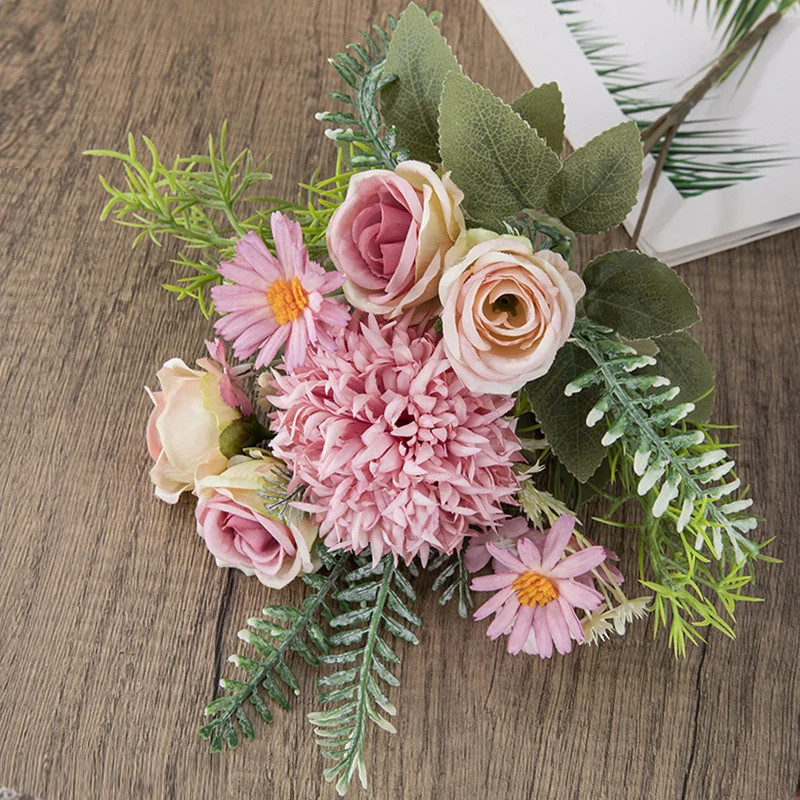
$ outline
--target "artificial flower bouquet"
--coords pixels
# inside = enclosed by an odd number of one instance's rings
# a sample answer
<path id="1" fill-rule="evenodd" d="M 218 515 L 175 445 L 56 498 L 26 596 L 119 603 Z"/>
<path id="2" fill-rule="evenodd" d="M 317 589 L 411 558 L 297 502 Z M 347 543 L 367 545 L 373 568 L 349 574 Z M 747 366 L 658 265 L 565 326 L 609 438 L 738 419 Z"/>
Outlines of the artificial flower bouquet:
<path id="1" fill-rule="evenodd" d="M 735 604 L 744 600 L 762 547 L 750 535 L 758 523 L 710 417 L 714 376 L 703 352 L 686 330 L 700 318 L 691 292 L 673 269 L 636 251 L 608 252 L 583 265 L 575 264 L 576 235 L 603 231 L 623 221 L 635 203 L 642 172 L 641 134 L 633 121 L 612 128 L 562 160 L 564 110 L 556 84 L 534 87 L 509 105 L 466 77 L 436 25 L 440 18 L 413 5 L 330 60 L 345 86 L 330 95 L 346 109 L 318 114 L 338 150 L 335 175 L 303 185 L 298 203 L 264 199 L 253 188 L 269 178 L 247 150 L 229 161 L 224 132 L 207 153 L 164 164 L 148 139 L 149 165 L 140 160 L 131 137 L 128 153 L 90 151 L 122 160 L 127 178 L 123 189 L 102 181 L 112 198 L 103 212 L 157 242 L 171 234 L 185 245 L 178 263 L 192 274 L 166 289 L 196 301 L 217 332 L 195 369 L 175 357 L 160 369 L 147 434 L 156 497 L 171 504 L 190 491 L 196 498 L 197 531 L 219 566 L 238 569 L 276 591 L 298 578 L 308 587 L 301 606 L 269 604 L 239 635 L 251 648 L 230 658 L 241 674 L 224 679 L 199 732 L 216 752 L 253 736 L 252 711 L 269 723 L 275 706 L 289 707 L 299 660 L 319 669 L 319 709 L 308 715 L 329 766 L 323 774 L 343 794 L 356 772 L 365 786 L 363 747 L 372 724 L 391 732 L 400 641 L 417 644 L 414 582 L 422 569 L 436 572 L 433 589 L 463 617 L 471 615 L 512 653 L 548 658 L 587 643 L 601 643 L 648 613 L 679 655 L 710 626 L 732 636 Z M 603 525 L 581 526 L 585 501 L 604 497 L 606 521 L 613 525 L 622 505 L 638 503 L 637 522 L 624 524 L 639 552 L 640 574 L 622 576 L 614 553 L 602 545 Z"/>

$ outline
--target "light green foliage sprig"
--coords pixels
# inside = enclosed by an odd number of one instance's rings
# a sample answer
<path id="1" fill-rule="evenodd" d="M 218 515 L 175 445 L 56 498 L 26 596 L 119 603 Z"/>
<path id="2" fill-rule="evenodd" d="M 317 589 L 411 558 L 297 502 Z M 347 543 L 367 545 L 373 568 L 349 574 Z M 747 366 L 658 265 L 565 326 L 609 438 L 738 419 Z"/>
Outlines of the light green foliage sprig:
<path id="1" fill-rule="evenodd" d="M 349 561 L 345 555 L 332 556 L 321 545 L 316 552 L 328 570 L 327 575 L 311 574 L 302 576 L 302 580 L 315 591 L 299 607 L 272 605 L 263 609 L 263 616 L 247 619 L 248 629 L 239 632 L 239 638 L 251 645 L 257 653 L 255 658 L 238 654 L 231 656 L 229 661 L 249 675 L 247 680 L 221 679 L 220 686 L 227 692 L 206 706 L 205 715 L 213 718 L 199 728 L 200 737 L 209 740 L 211 752 L 220 752 L 224 744 L 234 749 L 239 741 L 236 725 L 246 738 L 254 739 L 254 730 L 244 706 L 249 703 L 267 724 L 273 720 L 265 695 L 287 711 L 289 706 L 285 690 L 299 695 L 299 684 L 286 659 L 293 652 L 312 666 L 318 666 L 331 649 L 330 637 L 316 615 L 331 619 L 334 615 L 328 604 Z"/>
<path id="2" fill-rule="evenodd" d="M 254 195 L 255 187 L 273 177 L 263 170 L 265 162 L 256 163 L 250 149 L 245 149 L 232 159 L 227 155 L 227 127 L 225 123 L 217 140 L 210 136 L 208 153 L 174 158 L 171 168 L 164 163 L 153 143 L 144 136 L 150 164 L 146 164 L 139 156 L 133 135 L 128 136 L 128 152 L 89 150 L 87 155 L 111 158 L 122 163 L 125 173 L 124 185 L 115 186 L 101 176 L 100 181 L 110 196 L 100 219 L 113 218 L 118 224 L 138 230 L 133 246 L 146 237 L 159 246 L 165 237 L 173 237 L 189 249 L 173 262 L 197 273 L 163 287 L 176 294 L 178 299 L 191 298 L 196 301 L 207 318 L 213 310 L 208 294 L 209 287 L 222 282 L 218 267 L 220 261 L 232 257 L 236 242 L 247 232 L 255 230 L 274 251 L 269 221 L 270 214 L 275 211 L 287 212 L 300 223 L 310 256 L 318 259 L 326 256 L 325 235 L 330 217 L 343 200 L 352 173 L 346 165 L 350 150 L 338 152 L 335 175 L 299 184 L 300 194 L 295 202 Z"/>
<path id="3" fill-rule="evenodd" d="M 459 617 L 466 619 L 474 603 L 470 586 L 470 576 L 464 562 L 464 551 L 450 555 L 441 554 L 431 560 L 427 567 L 429 571 L 437 573 L 432 586 L 433 591 L 441 591 L 439 598 L 439 604 L 443 606 L 449 603 L 453 598 L 457 596 L 457 609 Z"/>
<path id="4" fill-rule="evenodd" d="M 364 758 L 364 746 L 370 721 L 391 734 L 396 730 L 387 717 L 397 714 L 383 687 L 393 687 L 400 684 L 389 665 L 399 664 L 399 658 L 386 640 L 387 634 L 413 644 L 418 644 L 417 636 L 409 626 L 421 626 L 421 620 L 407 605 L 417 599 L 414 590 L 390 554 L 375 565 L 366 563 L 343 577 L 349 586 L 333 594 L 334 599 L 359 606 L 330 620 L 330 626 L 338 630 L 328 638 L 330 645 L 347 649 L 323 657 L 321 662 L 341 667 L 337 672 L 322 677 L 318 682 L 321 689 L 318 699 L 321 703 L 336 705 L 331 710 L 309 713 L 323 756 L 335 762 L 323 772 L 327 781 L 334 782 L 340 795 L 345 793 L 352 777 L 357 772 L 363 788 L 367 786 Z"/>
<path id="5" fill-rule="evenodd" d="M 567 396 L 597 386 L 600 393 L 585 421 L 590 428 L 606 417 L 609 423 L 602 444 L 621 448 L 613 476 L 620 482 L 623 491 L 616 504 L 638 497 L 645 518 L 640 527 L 640 556 L 643 584 L 655 594 L 654 606 L 656 625 L 670 623 L 670 642 L 678 655 L 685 652 L 686 640 L 698 641 L 697 628 L 711 625 L 732 637 L 732 627 L 718 614 L 713 601 L 720 599 L 733 620 L 733 608 L 736 601 L 752 599 L 741 594 L 741 588 L 752 580 L 746 570 L 760 555 L 761 547 L 744 535 L 757 527 L 757 519 L 748 510 L 752 502 L 744 497 L 726 448 L 713 441 L 704 430 L 681 422 L 694 410 L 693 402 L 675 402 L 680 391 L 661 375 L 640 373 L 641 368 L 656 365 L 657 361 L 618 340 L 612 330 L 583 319 L 573 329 L 572 341 L 588 354 L 595 366 L 573 380 L 565 389 Z"/>

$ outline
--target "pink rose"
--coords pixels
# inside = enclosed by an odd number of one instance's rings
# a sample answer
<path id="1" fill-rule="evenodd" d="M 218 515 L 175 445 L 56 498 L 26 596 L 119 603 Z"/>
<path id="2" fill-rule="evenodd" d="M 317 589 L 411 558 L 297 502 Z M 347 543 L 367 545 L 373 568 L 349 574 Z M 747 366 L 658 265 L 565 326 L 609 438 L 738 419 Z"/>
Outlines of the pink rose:
<path id="1" fill-rule="evenodd" d="M 252 413 L 252 406 L 236 382 L 236 378 L 246 367 L 229 368 L 224 359 L 224 346 L 220 349 L 221 341 L 206 344 L 223 363 L 219 364 L 209 359 L 198 359 L 199 370 L 190 369 L 180 358 L 168 360 L 157 374 L 162 390 L 154 392 L 145 387 L 155 406 L 150 415 L 147 426 L 147 444 L 149 453 L 156 463 L 151 470 L 150 477 L 155 486 L 155 496 L 170 504 L 176 503 L 183 491 L 193 489 L 196 471 L 201 468 L 205 472 L 219 472 L 225 469 L 227 460 L 220 451 L 218 443 L 220 433 L 229 424 L 242 416 L 233 405 L 238 405 L 246 415 Z"/>
<path id="2" fill-rule="evenodd" d="M 343 292 L 353 307 L 394 319 L 410 308 L 420 308 L 420 314 L 438 307 L 438 286 L 447 253 L 465 229 L 464 220 L 460 205 L 464 195 L 446 174 L 440 178 L 428 164 L 415 161 L 403 161 L 393 171 L 374 170 L 357 173 L 350 180 L 346 199 L 332 216 L 327 233 L 327 243 L 330 256 L 337 269 L 348 278 Z"/>
<path id="3" fill-rule="evenodd" d="M 282 588 L 299 574 L 312 572 L 319 568 L 319 562 L 312 555 L 312 548 L 317 536 L 317 529 L 305 515 L 298 515 L 297 521 L 287 524 L 269 516 L 263 499 L 257 492 L 265 488 L 264 478 L 269 479 L 283 464 L 254 448 L 247 456 L 234 456 L 221 474 L 213 474 L 198 478 L 196 486 L 199 502 L 196 509 L 197 529 L 219 566 L 237 568 L 249 576 L 255 575 L 261 583 L 271 588 Z"/>
<path id="4" fill-rule="evenodd" d="M 586 291 L 582 280 L 558 254 L 545 250 L 534 252 L 530 240 L 515 236 L 500 236 L 490 231 L 475 229 L 469 231 L 448 256 L 448 267 L 440 282 L 444 344 L 449 361 L 466 386 L 472 391 L 499 394 L 511 394 L 526 383 L 544 375 L 549 369 L 559 348 L 566 342 L 574 325 L 576 304 Z"/>

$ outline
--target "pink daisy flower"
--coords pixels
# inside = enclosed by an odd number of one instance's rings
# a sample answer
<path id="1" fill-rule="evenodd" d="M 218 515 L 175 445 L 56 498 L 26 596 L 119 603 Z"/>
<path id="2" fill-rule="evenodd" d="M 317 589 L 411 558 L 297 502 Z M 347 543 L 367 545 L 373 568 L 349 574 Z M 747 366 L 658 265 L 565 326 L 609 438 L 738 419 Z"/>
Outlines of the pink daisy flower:
<path id="1" fill-rule="evenodd" d="M 349 311 L 335 299 L 323 297 L 345 284 L 345 276 L 337 272 L 327 272 L 318 264 L 310 260 L 304 245 L 300 225 L 279 212 L 274 212 L 270 218 L 277 259 L 255 232 L 249 232 L 236 244 L 234 261 L 220 263 L 219 272 L 229 283 L 211 288 L 216 310 L 225 315 L 215 323 L 216 332 L 233 343 L 236 359 L 245 360 L 258 350 L 255 368 L 268 366 L 285 344 L 284 361 L 290 372 L 304 363 L 309 344 L 319 344 L 329 349 L 335 346 L 328 328 L 345 326 L 349 319 Z"/>
<path id="2" fill-rule="evenodd" d="M 574 529 L 575 518 L 566 515 L 559 518 L 547 534 L 540 549 L 531 539 L 523 537 L 516 541 L 517 558 L 508 550 L 491 543 L 485 546 L 494 560 L 495 574 L 476 577 L 470 586 L 477 591 L 495 591 L 495 595 L 475 611 L 474 618 L 478 620 L 496 614 L 486 633 L 493 640 L 502 635 L 509 635 L 508 652 L 514 654 L 524 651 L 545 658 L 553 656 L 553 645 L 561 655 L 571 652 L 573 639 L 583 641 L 584 633 L 574 609 L 594 610 L 602 604 L 603 597 L 595 588 L 586 584 L 587 573 L 605 561 L 606 553 L 601 546 L 593 546 L 564 557 Z"/>
<path id="3" fill-rule="evenodd" d="M 424 565 L 432 548 L 445 553 L 456 551 L 473 528 L 495 527 L 505 516 L 500 502 L 512 503 L 519 484 L 511 465 L 520 458 L 520 443 L 514 431 L 515 420 L 504 418 L 514 400 L 469 391 L 449 365 L 441 339 L 428 324 L 411 325 L 408 316 L 386 323 L 371 315 L 356 315 L 337 339 L 337 351 L 312 350 L 307 363 L 292 374 L 273 376 L 273 452 L 290 466 L 296 482 L 308 486 L 304 510 L 316 515 L 326 547 L 358 553 L 369 547 L 375 563 L 387 552 L 408 562 L 418 555 Z"/>

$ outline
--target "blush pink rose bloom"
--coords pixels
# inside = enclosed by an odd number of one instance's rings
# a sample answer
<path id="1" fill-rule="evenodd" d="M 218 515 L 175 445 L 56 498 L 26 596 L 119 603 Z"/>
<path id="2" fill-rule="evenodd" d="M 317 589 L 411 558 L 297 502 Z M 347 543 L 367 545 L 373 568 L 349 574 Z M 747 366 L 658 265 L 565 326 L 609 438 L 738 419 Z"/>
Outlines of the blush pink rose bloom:
<path id="1" fill-rule="evenodd" d="M 297 521 L 287 524 L 269 516 L 265 507 L 265 501 L 257 492 L 265 487 L 264 478 L 269 479 L 283 464 L 261 451 L 253 448 L 248 455 L 233 456 L 223 473 L 199 477 L 196 486 L 199 502 L 196 509 L 197 529 L 219 566 L 239 569 L 249 576 L 255 575 L 261 583 L 271 588 L 282 588 L 300 574 L 316 571 L 321 564 L 312 555 L 312 548 L 317 537 L 317 529 L 306 515 L 298 515 Z"/>
<path id="2" fill-rule="evenodd" d="M 428 164 L 409 160 L 400 163 L 394 171 L 377 169 L 358 173 L 351 178 L 345 200 L 332 217 L 327 232 L 328 251 L 334 264 L 347 278 L 343 293 L 353 307 L 378 315 L 394 319 L 413 307 L 419 309 L 418 317 L 438 308 L 438 286 L 447 253 L 466 229 L 460 205 L 464 195 L 446 174 L 440 178 Z"/>
<path id="3" fill-rule="evenodd" d="M 475 229 L 469 231 L 448 256 L 448 266 L 440 282 L 439 292 L 443 308 L 442 316 L 445 351 L 454 370 L 470 390 L 484 393 L 511 394 L 528 382 L 547 374 L 559 348 L 566 342 L 574 325 L 576 304 L 585 292 L 585 286 L 560 255 L 547 250 L 534 252 L 530 240 L 515 236 L 500 236 L 490 231 Z"/>
<path id="4" fill-rule="evenodd" d="M 166 362 L 157 375 L 162 391 L 153 391 L 145 387 L 154 404 L 147 426 L 147 443 L 149 454 L 156 462 L 150 472 L 156 497 L 170 504 L 176 503 L 183 492 L 194 488 L 195 474 L 201 467 L 204 472 L 220 472 L 226 467 L 227 460 L 220 451 L 218 442 L 220 433 L 229 424 L 242 416 L 239 410 L 226 402 L 223 395 L 232 403 L 237 403 L 248 413 L 252 413 L 252 408 L 234 380 L 241 367 L 230 368 L 209 359 L 198 359 L 199 370 L 190 369 L 179 357 Z"/>

